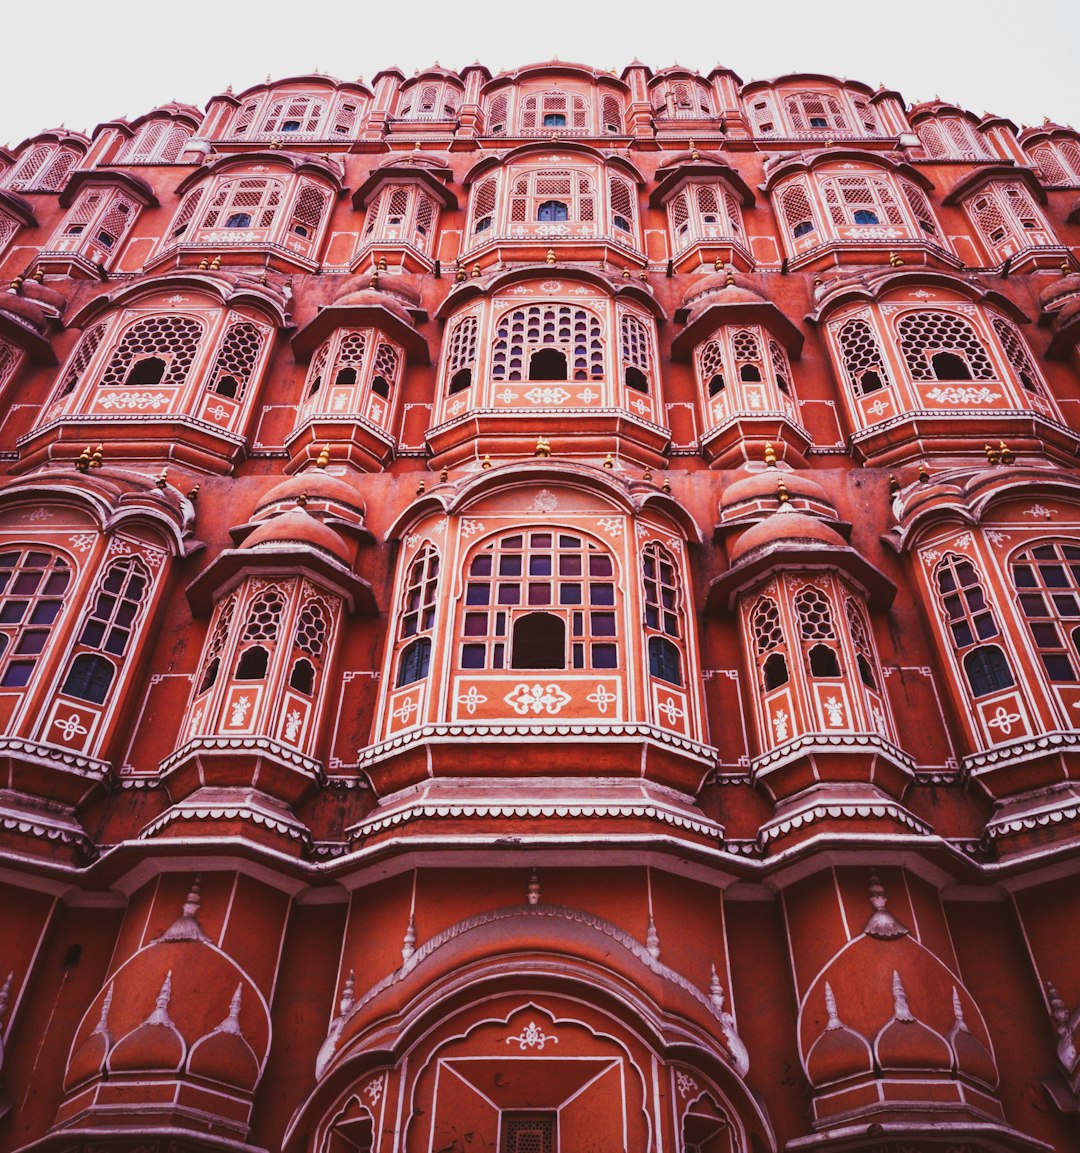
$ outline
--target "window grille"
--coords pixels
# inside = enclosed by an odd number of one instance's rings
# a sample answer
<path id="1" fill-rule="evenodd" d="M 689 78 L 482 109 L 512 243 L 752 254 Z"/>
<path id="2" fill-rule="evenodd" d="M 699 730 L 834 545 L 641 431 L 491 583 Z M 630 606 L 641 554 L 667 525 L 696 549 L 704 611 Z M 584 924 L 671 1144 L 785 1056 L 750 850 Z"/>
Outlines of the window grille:
<path id="1" fill-rule="evenodd" d="M 173 124 L 169 121 L 157 120 L 143 125 L 129 143 L 119 159 L 125 163 L 173 163 L 183 150 L 192 134 L 191 130 L 182 124 Z"/>
<path id="2" fill-rule="evenodd" d="M 325 190 L 309 182 L 302 182 L 297 195 L 289 228 L 290 232 L 305 237 L 314 237 L 320 225 L 327 207 L 329 195 Z"/>
<path id="3" fill-rule="evenodd" d="M 834 97 L 826 93 L 814 92 L 802 92 L 789 95 L 785 98 L 784 104 L 794 129 L 799 132 L 851 132 L 851 127 L 840 102 Z"/>
<path id="4" fill-rule="evenodd" d="M 451 393 L 463 390 L 471 385 L 477 357 L 478 337 L 478 322 L 475 314 L 461 318 L 454 326 L 446 345 L 447 357 L 445 376 L 447 391 Z"/>
<path id="5" fill-rule="evenodd" d="M 171 237 L 175 239 L 183 235 L 187 230 L 197 211 L 206 188 L 196 188 L 183 201 L 170 231 Z"/>
<path id="6" fill-rule="evenodd" d="M 722 347 L 720 341 L 714 340 L 702 346 L 699 352 L 699 365 L 701 378 L 710 396 L 714 396 L 725 390 L 726 384 Z"/>
<path id="7" fill-rule="evenodd" d="M 135 203 L 122 196 L 115 196 L 105 211 L 96 227 L 94 239 L 104 247 L 111 249 L 125 236 L 135 219 L 137 209 Z"/>
<path id="8" fill-rule="evenodd" d="M 196 691 L 199 695 L 209 690 L 215 684 L 220 668 L 220 659 L 228 638 L 237 600 L 235 592 L 223 602 L 219 611 L 218 618 L 204 655 L 203 672 Z"/>
<path id="9" fill-rule="evenodd" d="M 354 134 L 359 118 L 360 109 L 358 103 L 348 98 L 342 97 L 339 102 L 333 121 L 333 136 L 350 136 Z"/>
<path id="10" fill-rule="evenodd" d="M 69 173 L 73 167 L 77 158 L 75 153 L 65 149 L 60 149 L 55 154 L 49 164 L 45 166 L 37 180 L 37 187 L 43 190 L 52 191 L 59 191 L 63 188 Z"/>
<path id="11" fill-rule="evenodd" d="M 1054 149 L 1049 144 L 1032 150 L 1030 154 L 1032 162 L 1038 167 L 1045 181 L 1052 185 L 1067 185 L 1073 182 L 1071 176 L 1065 169 Z"/>
<path id="12" fill-rule="evenodd" d="M 325 603 L 319 598 L 310 598 L 303 605 L 297 619 L 294 640 L 294 646 L 317 661 L 322 659 L 329 631 L 329 614 Z"/>
<path id="13" fill-rule="evenodd" d="M 255 119 L 259 106 L 259 100 L 253 100 L 244 105 L 237 113 L 234 119 L 231 132 L 232 136 L 242 136 L 249 135 L 251 126 Z"/>
<path id="14" fill-rule="evenodd" d="M 272 641 L 276 640 L 285 606 L 285 600 L 281 591 L 273 586 L 257 594 L 250 605 L 242 638 L 243 641 Z"/>
<path id="15" fill-rule="evenodd" d="M 232 324 L 225 334 L 207 382 L 207 390 L 241 400 L 254 375 L 264 340 L 264 334 L 251 323 L 245 321 Z"/>
<path id="16" fill-rule="evenodd" d="M 651 377 L 651 344 L 648 327 L 640 318 L 629 313 L 623 313 L 620 319 L 620 346 L 623 368 L 627 374 L 626 383 L 646 391 Z M 636 376 L 632 385 L 629 369 L 636 369 L 640 375 Z"/>
<path id="17" fill-rule="evenodd" d="M 399 359 L 398 354 L 394 347 L 382 340 L 377 349 L 374 360 L 373 388 L 376 379 L 381 378 L 388 389 L 396 383 L 398 372 Z"/>
<path id="18" fill-rule="evenodd" d="M 631 183 L 622 177 L 612 174 L 609 178 L 609 193 L 612 218 L 612 225 L 618 230 L 629 233 L 633 230 L 636 217 L 634 188 Z"/>
<path id="19" fill-rule="evenodd" d="M 103 248 L 111 250 L 123 239 L 135 219 L 137 208 L 135 202 L 116 192 L 87 189 L 78 198 L 60 228 L 59 236 L 84 236 Z"/>
<path id="20" fill-rule="evenodd" d="M 994 255 L 1001 256 L 1016 249 L 1056 243 L 1049 228 L 1026 188 L 1018 184 L 994 184 L 982 189 L 965 203 L 982 238 Z"/>
<path id="21" fill-rule="evenodd" d="M 612 556 L 596 544 L 576 534 L 548 530 L 511 534 L 482 546 L 471 557 L 466 581 L 459 666 L 464 669 L 532 668 L 519 662 L 524 654 L 511 651 L 515 627 L 523 617 L 540 615 L 561 623 L 569 637 L 560 663 L 539 666 L 581 669 L 614 669 L 619 667 L 617 598 Z"/>
<path id="22" fill-rule="evenodd" d="M 229 221 L 245 217 L 248 223 L 237 226 L 269 229 L 273 224 L 276 212 L 283 198 L 284 184 L 279 180 L 252 178 L 229 179 L 220 184 L 204 213 L 199 228 L 206 229 L 229 227 Z"/>
<path id="23" fill-rule="evenodd" d="M 938 226 L 928 199 L 923 191 L 909 181 L 901 179 L 899 183 L 909 208 L 917 223 L 923 232 L 937 240 L 940 239 Z"/>
<path id="24" fill-rule="evenodd" d="M 768 343 L 770 359 L 776 385 L 780 392 L 790 396 L 792 376 L 786 353 L 777 341 L 770 339 Z"/>
<path id="25" fill-rule="evenodd" d="M 979 337 L 968 322 L 955 313 L 937 312 L 906 313 L 897 324 L 899 344 L 912 379 L 916 381 L 930 381 L 942 379 L 996 380 L 998 375 Z M 953 363 L 958 358 L 966 368 L 967 375 L 944 373 L 942 356 L 951 358 Z"/>
<path id="26" fill-rule="evenodd" d="M 947 553 L 933 570 L 940 605 L 949 640 L 961 661 L 970 688 L 975 696 L 1010 687 L 1015 683 L 1002 649 L 998 645 L 985 643 L 1000 635 L 1000 630 L 983 588 L 980 574 L 969 559 L 953 553 Z"/>
<path id="27" fill-rule="evenodd" d="M 862 128 L 869 134 L 876 134 L 880 132 L 880 128 L 876 111 L 866 98 L 854 97 L 852 102 Z"/>
<path id="28" fill-rule="evenodd" d="M 604 379 L 605 373 L 604 327 L 599 317 L 590 310 L 566 304 L 544 303 L 532 305 L 503 314 L 498 320 L 492 354 L 492 377 L 497 380 L 518 381 L 529 379 L 530 360 L 536 351 L 547 348 L 560 350 L 566 358 L 568 379 L 579 381 Z"/>
<path id="29" fill-rule="evenodd" d="M 554 1115 L 522 1115 L 506 1114 L 503 1121 L 504 1139 L 500 1153 L 556 1153 L 556 1119 Z"/>
<path id="30" fill-rule="evenodd" d="M 790 235 L 795 238 L 802 236 L 814 231 L 815 226 L 813 213 L 808 192 L 803 184 L 797 183 L 786 187 L 779 197 L 780 213 Z"/>
<path id="31" fill-rule="evenodd" d="M 1057 149 L 1059 157 L 1066 166 L 1071 175 L 1070 183 L 1075 184 L 1080 183 L 1080 143 L 1071 140 L 1057 142 Z"/>
<path id="32" fill-rule="evenodd" d="M 203 325 L 192 318 L 164 315 L 146 317 L 132 324 L 126 329 L 101 378 L 101 384 L 105 386 L 118 386 L 126 384 L 141 360 L 152 358 L 164 362 L 164 370 L 154 383 L 177 385 L 183 384 L 195 358 L 203 332 Z"/>
<path id="33" fill-rule="evenodd" d="M 13 377 L 22 357 L 21 351 L 12 343 L 0 337 L 0 392 L 6 386 Z"/>
<path id="34" fill-rule="evenodd" d="M 486 122 L 488 133 L 492 135 L 500 135 L 506 133 L 508 114 L 508 97 L 504 94 L 499 94 L 491 99 L 489 104 Z"/>
<path id="35" fill-rule="evenodd" d="M 986 145 L 968 122 L 957 118 L 948 118 L 942 122 L 946 136 L 950 143 L 953 153 L 957 158 L 968 159 L 980 159 L 989 157 L 990 153 Z"/>
<path id="36" fill-rule="evenodd" d="M 804 641 L 820 639 L 835 639 L 835 631 L 833 626 L 831 605 L 827 596 L 823 591 L 813 586 L 807 586 L 796 595 L 794 602 L 800 625 L 801 636 Z"/>
<path id="37" fill-rule="evenodd" d="M 311 96 L 303 95 L 294 95 L 290 97 L 279 98 L 272 102 L 262 123 L 261 131 L 268 134 L 275 133 L 302 133 L 306 135 L 316 135 L 326 110 L 326 101 Z"/>
<path id="38" fill-rule="evenodd" d="M 674 558 L 664 547 L 652 542 L 643 549 L 642 568 L 644 595 L 644 621 L 648 643 L 650 673 L 659 679 L 678 686 L 683 685 L 682 656 L 678 645 L 668 638 L 679 639 L 682 633 L 680 587 L 678 567 Z"/>
<path id="39" fill-rule="evenodd" d="M 71 580 L 71 571 L 63 557 L 45 550 L 16 548 L 0 552 L 0 688 L 22 688 L 28 684 L 47 645 L 53 626 L 63 609 L 65 595 Z"/>
<path id="40" fill-rule="evenodd" d="M 1076 682 L 1080 671 L 1080 546 L 1061 542 L 1054 542 L 1034 546 L 1017 554 L 1010 563 L 1010 570 L 1019 605 L 1048 678 L 1055 683 Z"/>
<path id="41" fill-rule="evenodd" d="M 25 190 L 34 187 L 35 177 L 52 155 L 53 149 L 46 145 L 40 145 L 33 148 L 18 160 L 7 176 L 7 186 L 15 190 Z"/>
<path id="42" fill-rule="evenodd" d="M 750 107 L 750 118 L 755 132 L 760 135 L 774 135 L 777 130 L 777 116 L 770 99 L 763 97 L 758 97 Z"/>
<path id="43" fill-rule="evenodd" d="M 368 208 L 364 229 L 364 238 L 380 238 L 399 242 L 403 240 L 410 241 L 423 251 L 429 251 L 437 210 L 434 200 L 417 186 L 389 186 L 379 192 Z"/>
<path id="44" fill-rule="evenodd" d="M 107 329 L 107 323 L 102 322 L 84 333 L 64 374 L 57 392 L 58 399 L 68 395 L 74 390 L 97 350 Z"/>
<path id="45" fill-rule="evenodd" d="M 496 203 L 497 182 L 495 177 L 490 177 L 478 183 L 473 194 L 472 232 L 476 234 L 490 229 L 493 223 Z"/>
<path id="46" fill-rule="evenodd" d="M 1009 363 L 1023 387 L 1030 392 L 1042 395 L 1043 389 L 1040 375 L 1028 351 L 1026 344 L 1014 325 L 1003 317 L 991 316 L 991 324 L 1002 345 Z"/>
<path id="47" fill-rule="evenodd" d="M 856 396 L 864 396 L 892 385 L 875 332 L 865 320 L 854 319 L 843 325 L 838 334 L 838 341 L 849 384 Z"/>
<path id="48" fill-rule="evenodd" d="M 885 224 L 903 227 L 907 223 L 891 182 L 884 177 L 864 176 L 827 177 L 821 181 L 821 190 L 833 223 L 838 226 Z"/>
<path id="49" fill-rule="evenodd" d="M 429 669 L 432 631 L 434 626 L 438 594 L 440 560 L 436 550 L 429 545 L 423 548 L 410 566 L 405 589 L 398 629 L 398 642 L 403 646 L 399 654 L 395 686 L 399 687 L 426 678 Z"/>
<path id="50" fill-rule="evenodd" d="M 741 210 L 736 200 L 726 188 L 719 184 L 694 184 L 686 186 L 669 201 L 668 209 L 671 230 L 678 252 L 699 239 L 719 237 L 743 238 Z"/>
<path id="51" fill-rule="evenodd" d="M 549 219 L 563 219 L 573 222 L 592 222 L 596 220 L 596 193 L 592 178 L 588 174 L 575 170 L 550 171 L 544 170 L 518 176 L 512 187 L 510 201 L 510 220 L 516 223 L 534 222 L 545 218 L 545 208 Z M 549 207 L 556 203 L 564 206 L 566 215 L 555 215 Z"/>
<path id="52" fill-rule="evenodd" d="M 933 159 L 940 159 L 945 157 L 950 153 L 941 126 L 933 121 L 919 125 L 917 133 L 925 151 Z"/>
<path id="53" fill-rule="evenodd" d="M 845 613 L 861 679 L 868 688 L 877 691 L 877 679 L 875 672 L 877 663 L 869 631 L 861 608 L 854 598 L 848 597 L 845 603 Z"/>
<path id="54" fill-rule="evenodd" d="M 547 118 L 562 117 L 562 125 L 576 131 L 585 131 L 588 127 L 589 106 L 581 94 L 559 91 L 547 91 L 526 96 L 521 103 L 520 124 L 523 131 L 532 131 L 544 127 L 545 121 L 550 125 L 552 121 Z"/>
<path id="55" fill-rule="evenodd" d="M 774 599 L 765 597 L 757 601 L 751 614 L 750 625 L 757 655 L 763 656 L 782 646 L 785 642 L 780 617 L 779 607 Z"/>
<path id="56" fill-rule="evenodd" d="M 736 372 L 741 380 L 749 382 L 759 381 L 763 379 L 762 367 L 763 363 L 761 347 L 757 333 L 750 329 L 737 329 L 731 335 L 731 343 Z"/>
<path id="57" fill-rule="evenodd" d="M 20 222 L 10 215 L 0 210 L 0 252 L 1 254 L 9 241 L 14 237 L 20 226 Z"/>
<path id="58" fill-rule="evenodd" d="M 617 135 L 623 131 L 622 106 L 618 98 L 613 95 L 605 95 L 601 102 L 603 126 L 603 131 Z"/>

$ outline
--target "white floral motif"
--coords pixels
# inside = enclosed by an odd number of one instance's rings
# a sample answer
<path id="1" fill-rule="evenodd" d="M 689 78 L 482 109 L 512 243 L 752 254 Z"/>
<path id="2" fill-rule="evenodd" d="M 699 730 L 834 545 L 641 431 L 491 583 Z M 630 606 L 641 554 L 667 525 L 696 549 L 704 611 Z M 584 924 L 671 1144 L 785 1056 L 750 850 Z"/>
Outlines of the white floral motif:
<path id="1" fill-rule="evenodd" d="M 957 548 L 970 548 L 974 542 L 971 533 L 965 533 L 951 541 L 952 545 Z"/>
<path id="2" fill-rule="evenodd" d="M 1000 729 L 1002 735 L 1007 737 L 1011 734 L 1014 725 L 1022 719 L 1020 713 L 1009 713 L 1004 705 L 999 705 L 993 716 L 986 721 L 988 728 Z"/>
<path id="3" fill-rule="evenodd" d="M 531 389 L 523 394 L 524 398 L 533 404 L 560 405 L 571 399 L 572 394 L 562 387 L 547 387 L 541 388 L 537 387 Z"/>
<path id="4" fill-rule="evenodd" d="M 338 392 L 333 398 L 332 407 L 335 412 L 340 412 L 345 410 L 347 406 L 349 398 L 344 392 Z"/>
<path id="5" fill-rule="evenodd" d="M 678 721 L 686 715 L 685 710 L 679 708 L 677 701 L 671 697 L 666 697 L 657 704 L 657 711 L 661 713 L 669 726 L 675 726 Z"/>
<path id="6" fill-rule="evenodd" d="M 59 728 L 62 738 L 66 741 L 72 741 L 76 736 L 87 735 L 88 729 L 81 724 L 81 719 L 77 714 L 73 713 L 65 719 L 56 719 L 53 726 Z"/>
<path id="7" fill-rule="evenodd" d="M 547 489 L 542 489 L 537 494 L 529 507 L 529 511 L 541 513 L 549 513 L 554 511 L 558 506 L 558 498 Z"/>
<path id="8" fill-rule="evenodd" d="M 598 711 L 603 714 L 606 714 L 608 705 L 618 700 L 618 694 L 611 692 L 603 683 L 598 683 L 595 692 L 590 694 L 586 698 L 587 701 L 596 705 Z"/>
<path id="9" fill-rule="evenodd" d="M 547 1042 L 559 1043 L 557 1036 L 545 1034 L 542 1030 L 534 1021 L 530 1021 L 522 1030 L 520 1034 L 506 1038 L 504 1043 L 509 1044 L 517 1042 L 521 1051 L 535 1048 L 539 1051 L 543 1050 Z"/>
<path id="10" fill-rule="evenodd" d="M 546 292 L 559 292 L 562 288 L 562 283 L 555 280 L 548 280 L 541 283 L 542 290 Z"/>
<path id="11" fill-rule="evenodd" d="M 972 405 L 970 404 L 990 403 L 1000 398 L 1001 394 L 984 387 L 959 387 L 952 386 L 945 388 L 933 388 L 927 394 L 928 399 L 939 403 Z"/>
<path id="12" fill-rule="evenodd" d="M 405 539 L 406 548 L 411 551 L 416 547 L 419 542 L 420 538 L 418 534 L 413 533 L 408 535 Z"/>
<path id="13" fill-rule="evenodd" d="M 436 535 L 441 535 L 445 533 L 448 521 L 446 517 L 442 517 L 433 525 L 432 532 Z"/>
<path id="14" fill-rule="evenodd" d="M 229 724 L 234 727 L 241 726 L 245 723 L 245 718 L 251 707 L 251 700 L 249 696 L 244 695 L 235 699 L 232 704 Z"/>
<path id="15" fill-rule="evenodd" d="M 229 412 L 221 403 L 217 403 L 214 407 L 206 410 L 208 415 L 221 422 L 229 417 Z"/>
<path id="16" fill-rule="evenodd" d="M 130 555 L 132 551 L 131 543 L 121 538 L 113 538 L 110 543 L 107 551 L 109 555 Z"/>
<path id="17" fill-rule="evenodd" d="M 587 387 L 579 394 L 579 399 L 586 404 L 591 404 L 593 400 L 597 399 L 601 394 L 594 392 L 591 388 Z"/>
<path id="18" fill-rule="evenodd" d="M 95 535 L 90 533 L 81 533 L 70 536 L 69 540 L 73 548 L 80 552 L 86 552 L 91 548 L 96 539 Z"/>
<path id="19" fill-rule="evenodd" d="M 167 297 L 167 302 L 175 306 L 184 303 L 188 299 L 184 296 L 179 294 L 175 294 L 168 298 Z"/>
<path id="20" fill-rule="evenodd" d="M 828 716 L 828 722 L 831 727 L 839 727 L 843 725 L 843 704 L 837 697 L 833 696 L 824 700 L 823 704 Z"/>
<path id="21" fill-rule="evenodd" d="M 936 562 L 941 555 L 938 549 L 928 549 L 920 554 L 925 565 L 930 565 Z"/>
<path id="22" fill-rule="evenodd" d="M 622 529 L 622 522 L 618 517 L 600 517 L 597 522 L 598 526 L 610 536 L 617 537 L 621 535 Z"/>
<path id="23" fill-rule="evenodd" d="M 32 522 L 41 522 L 50 519 L 52 514 L 47 510 L 43 508 L 38 508 L 29 515 L 28 519 Z"/>
<path id="24" fill-rule="evenodd" d="M 1053 514 L 1051 510 L 1039 504 L 1035 504 L 1025 511 L 1025 515 L 1045 519 L 1050 519 Z"/>
<path id="25" fill-rule="evenodd" d="M 383 1092 L 385 1079 L 383 1075 L 368 1083 L 364 1091 L 368 1096 L 373 1106 L 378 1104 Z"/>
<path id="26" fill-rule="evenodd" d="M 883 711 L 880 707 L 875 705 L 871 709 L 871 716 L 873 725 L 876 732 L 880 735 L 884 737 L 888 736 L 887 722 Z"/>
<path id="27" fill-rule="evenodd" d="M 900 229 L 881 226 L 866 225 L 852 227 L 842 230 L 842 234 L 848 237 L 857 239 L 866 238 L 891 240 L 903 237 L 904 233 Z"/>
<path id="28" fill-rule="evenodd" d="M 462 411 L 465 406 L 463 401 L 459 399 L 452 402 L 447 408 L 447 412 L 451 417 L 455 416 Z"/>
<path id="29" fill-rule="evenodd" d="M 193 737 L 198 731 L 202 720 L 204 710 L 201 706 L 191 717 L 188 732 L 189 738 Z"/>
<path id="30" fill-rule="evenodd" d="M 170 399 L 168 395 L 160 393 L 138 392 L 110 392 L 97 402 L 102 409 L 136 409 L 141 411 L 147 409 L 157 410 L 168 405 Z"/>
<path id="31" fill-rule="evenodd" d="M 676 1083 L 679 1094 L 681 1098 L 685 1099 L 689 1093 L 697 1092 L 698 1088 L 698 1083 L 691 1077 L 682 1071 L 676 1071 Z"/>
<path id="32" fill-rule="evenodd" d="M 478 520 L 468 519 L 463 519 L 461 526 L 461 532 L 463 537 L 470 539 L 478 533 L 483 531 L 485 527 L 484 522 Z"/>
<path id="33" fill-rule="evenodd" d="M 300 729 L 302 719 L 299 710 L 293 709 L 286 715 L 285 738 L 290 742 L 295 742 L 297 736 Z"/>
<path id="34" fill-rule="evenodd" d="M 559 713 L 572 698 L 556 684 L 532 685 L 522 683 L 515 686 L 514 690 L 503 698 L 519 716 L 526 716 L 530 711 L 535 714 L 546 713 L 551 716 Z"/>
<path id="35" fill-rule="evenodd" d="M 635 400 L 630 403 L 630 407 L 636 410 L 639 415 L 643 415 L 647 409 L 646 403 L 640 398 L 635 398 Z"/>
<path id="36" fill-rule="evenodd" d="M 1005 542 L 1012 539 L 1012 534 L 998 530 L 990 529 L 985 531 L 985 536 L 995 547 L 999 547 Z"/>
<path id="37" fill-rule="evenodd" d="M 408 696 L 402 702 L 399 708 L 391 713 L 392 717 L 401 721 L 403 725 L 407 726 L 410 722 L 413 713 L 417 711 L 419 707 L 417 702 L 412 696 Z"/>
<path id="38" fill-rule="evenodd" d="M 506 404 L 511 404 L 517 395 L 508 387 L 503 389 L 503 391 L 497 394 L 497 398 Z"/>
<path id="39" fill-rule="evenodd" d="M 480 693 L 475 685 L 470 685 L 466 693 L 460 695 L 456 698 L 456 702 L 464 707 L 470 716 L 474 715 L 479 704 L 486 703 L 488 699 Z"/>
<path id="40" fill-rule="evenodd" d="M 650 528 L 640 522 L 635 522 L 635 531 L 638 538 L 640 539 L 648 536 L 650 532 Z"/>
<path id="41" fill-rule="evenodd" d="M 930 299 L 935 297 L 935 294 L 927 292 L 926 290 L 921 288 L 911 294 L 913 296 L 922 300 Z"/>
<path id="42" fill-rule="evenodd" d="M 782 709 L 776 712 L 772 718 L 772 722 L 777 742 L 787 740 L 788 732 L 788 724 L 789 718 L 787 712 Z"/>
<path id="43" fill-rule="evenodd" d="M 880 416 L 891 408 L 885 401 L 879 398 L 872 404 L 867 407 L 867 411 L 876 416 Z"/>

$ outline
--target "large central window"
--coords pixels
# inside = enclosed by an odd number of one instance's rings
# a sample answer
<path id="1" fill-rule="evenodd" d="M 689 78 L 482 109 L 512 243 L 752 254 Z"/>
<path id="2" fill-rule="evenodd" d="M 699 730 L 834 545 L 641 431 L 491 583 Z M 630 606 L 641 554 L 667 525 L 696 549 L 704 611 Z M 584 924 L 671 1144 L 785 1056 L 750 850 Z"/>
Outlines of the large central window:
<path id="1" fill-rule="evenodd" d="M 618 618 L 612 557 L 596 544 L 577 534 L 553 531 L 534 531 L 504 536 L 480 548 L 471 558 L 466 583 L 460 657 L 462 669 L 613 669 L 618 667 Z"/>

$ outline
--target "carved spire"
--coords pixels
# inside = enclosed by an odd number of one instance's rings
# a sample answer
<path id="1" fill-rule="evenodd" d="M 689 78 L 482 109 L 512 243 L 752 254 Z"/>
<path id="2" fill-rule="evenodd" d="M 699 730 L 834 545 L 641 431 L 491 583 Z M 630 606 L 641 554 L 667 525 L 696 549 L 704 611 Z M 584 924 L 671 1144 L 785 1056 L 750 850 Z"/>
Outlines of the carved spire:
<path id="1" fill-rule="evenodd" d="M 953 985 L 952 992 L 952 1002 L 954 1014 L 954 1031 L 960 1031 L 969 1032 L 968 1028 L 964 1019 L 962 1003 L 957 988 Z"/>
<path id="2" fill-rule="evenodd" d="M 408 962 L 415 952 L 415 947 L 417 936 L 415 922 L 415 915 L 411 913 L 403 941 L 401 952 L 403 962 Z"/>
<path id="3" fill-rule="evenodd" d="M 168 1007 L 171 997 L 172 970 L 169 970 L 158 994 L 155 1000 L 155 1008 L 145 1022 L 146 1025 L 160 1025 L 176 1029 L 171 1020 L 168 1013 Z"/>
<path id="4" fill-rule="evenodd" d="M 725 999 L 723 989 L 720 983 L 715 965 L 714 963 L 711 968 L 709 991 L 709 1000 L 718 1014 L 723 1012 Z"/>
<path id="5" fill-rule="evenodd" d="M 654 960 L 658 960 L 660 956 L 660 942 L 659 937 L 652 914 L 650 913 L 648 920 L 648 924 L 646 936 L 646 949 Z M 715 966 L 712 973 L 715 975 Z"/>
<path id="6" fill-rule="evenodd" d="M 901 925 L 886 909 L 887 901 L 884 889 L 876 873 L 871 871 L 869 885 L 869 898 L 874 910 L 863 931 L 866 935 L 884 940 L 891 939 L 908 934 L 908 929 Z"/>
<path id="7" fill-rule="evenodd" d="M 825 984 L 825 1001 L 828 1018 L 826 1027 L 826 1031 L 836 1030 L 844 1027 L 838 1016 L 836 998 L 830 985 L 827 981 Z"/>
<path id="8" fill-rule="evenodd" d="M 901 1021 L 913 1022 L 915 1019 L 911 1012 L 908 1004 L 906 992 L 898 972 L 894 969 L 892 977 L 892 988 L 894 1004 L 894 1019 Z"/>
<path id="9" fill-rule="evenodd" d="M 350 969 L 342 991 L 342 995 L 339 1004 L 339 1018 L 345 1018 L 351 1010 L 355 1002 L 354 997 L 355 981 L 354 970 Z"/>
<path id="10" fill-rule="evenodd" d="M 92 1034 L 101 1036 L 108 1041 L 110 1037 L 108 1029 L 108 1017 L 110 1012 L 114 994 L 114 983 L 110 982 L 102 1003 L 101 1014 Z"/>
<path id="11" fill-rule="evenodd" d="M 541 898 L 541 889 L 538 872 L 537 868 L 533 867 L 531 871 L 527 889 L 527 903 L 531 906 L 539 905 Z"/>
<path id="12" fill-rule="evenodd" d="M 243 1036 L 239 1021 L 242 992 L 242 983 L 237 985 L 231 1000 L 228 1015 L 219 1025 L 216 1032 L 233 1034 L 239 1036 Z"/>
<path id="13" fill-rule="evenodd" d="M 209 941 L 195 917 L 201 905 L 201 878 L 196 877 L 183 904 L 181 914 L 155 943 L 182 941 Z"/>

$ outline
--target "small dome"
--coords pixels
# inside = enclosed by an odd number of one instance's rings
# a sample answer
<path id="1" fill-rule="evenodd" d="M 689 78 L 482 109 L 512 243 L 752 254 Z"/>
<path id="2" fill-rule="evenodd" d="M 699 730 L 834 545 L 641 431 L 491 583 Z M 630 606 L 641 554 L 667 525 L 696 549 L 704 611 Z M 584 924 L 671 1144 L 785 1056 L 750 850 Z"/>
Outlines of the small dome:
<path id="1" fill-rule="evenodd" d="M 846 543 L 836 531 L 819 519 L 802 513 L 791 511 L 779 511 L 752 526 L 738 538 L 731 551 L 731 562 L 735 563 L 755 551 L 783 543 L 795 547 L 814 545 L 825 545 L 835 547 L 846 547 Z"/>
<path id="2" fill-rule="evenodd" d="M 320 468 L 306 471 L 290 477 L 272 488 L 259 500 L 255 510 L 255 517 L 276 505 L 294 506 L 299 498 L 306 496 L 309 502 L 324 502 L 331 505 L 337 505 L 363 519 L 367 507 L 358 492 L 344 479 L 333 475 Z"/>
<path id="3" fill-rule="evenodd" d="M 335 302 L 335 307 L 380 307 L 384 308 L 406 324 L 413 328 L 412 318 L 404 304 L 393 296 L 375 289 L 368 289 L 344 295 Z"/>
<path id="4" fill-rule="evenodd" d="M 350 550 L 338 534 L 302 509 L 297 508 L 265 521 L 259 525 L 244 542 L 244 549 L 278 545 L 308 547 L 329 555 L 351 568 Z"/>
<path id="5" fill-rule="evenodd" d="M 1046 308 L 1065 297 L 1080 293 L 1080 273 L 1071 273 L 1048 285 L 1040 291 L 1038 298 L 1041 305 Z"/>
<path id="6" fill-rule="evenodd" d="M 822 486 L 801 471 L 771 468 L 764 468 L 736 480 L 725 489 L 720 502 L 721 511 L 739 504 L 761 500 L 776 500 L 778 480 L 782 479 L 789 495 L 792 500 L 804 500 L 827 506 L 834 511 L 833 503 Z"/>
<path id="7" fill-rule="evenodd" d="M 766 303 L 766 298 L 748 285 L 742 277 L 729 270 L 715 272 L 699 279 L 690 287 L 684 298 L 683 305 L 690 310 L 687 323 L 692 322 L 705 308 L 714 304 L 757 304 Z"/>

